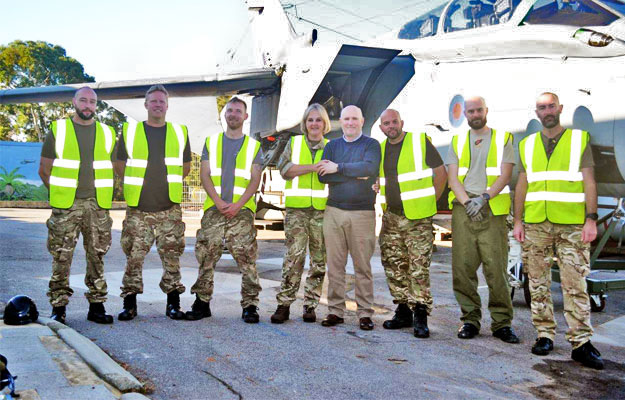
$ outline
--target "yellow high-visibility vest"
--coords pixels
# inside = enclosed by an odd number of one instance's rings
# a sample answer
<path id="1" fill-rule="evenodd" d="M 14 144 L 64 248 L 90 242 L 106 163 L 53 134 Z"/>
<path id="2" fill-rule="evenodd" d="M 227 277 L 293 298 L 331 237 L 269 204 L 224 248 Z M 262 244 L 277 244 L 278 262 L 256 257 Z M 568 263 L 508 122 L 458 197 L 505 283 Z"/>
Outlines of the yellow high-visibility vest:
<path id="1" fill-rule="evenodd" d="M 590 140 L 589 134 L 584 131 L 567 129 L 557 143 L 550 158 L 547 157 L 540 131 L 523 139 L 519 145 L 520 157 L 527 175 L 528 188 L 524 206 L 525 213 L 524 220 L 528 223 L 539 223 L 548 220 L 553 223 L 564 224 L 583 224 L 585 220 L 585 198 L 582 174 L 580 170 L 581 158 L 584 151 Z"/>
<path id="2" fill-rule="evenodd" d="M 504 149 L 507 142 L 512 139 L 512 135 L 508 132 L 497 132 L 494 128 L 491 131 L 491 141 L 486 164 L 487 186 L 486 191 L 490 188 L 501 174 L 501 168 Z M 460 134 L 453 136 L 451 145 L 459 160 L 458 171 L 458 179 L 462 184 L 465 179 L 471 163 L 470 144 L 470 130 L 465 134 Z M 509 213 L 511 204 L 510 190 L 507 184 L 499 193 L 488 201 L 493 215 L 505 215 Z M 454 208 L 452 202 L 456 197 L 452 190 L 450 191 L 448 200 L 450 209 Z"/>
<path id="3" fill-rule="evenodd" d="M 409 219 L 421 219 L 432 216 L 437 213 L 435 190 L 433 183 L 433 172 L 426 162 L 426 140 L 429 140 L 424 132 L 416 135 L 410 132 L 406 132 L 402 144 L 397 166 L 398 180 L 402 204 L 405 216 Z M 378 199 L 384 211 L 386 209 L 384 159 L 387 139 L 381 143 L 382 158 L 380 165 L 380 191 Z"/>
<path id="4" fill-rule="evenodd" d="M 319 181 L 318 173 L 311 172 L 286 181 L 285 188 L 285 193 L 286 197 L 285 206 L 291 208 L 304 208 L 313 207 L 318 210 L 324 210 L 326 205 L 328 194 L 327 186 Z M 294 164 L 303 165 L 309 165 L 314 164 L 320 161 L 322 156 L 323 151 L 318 150 L 313 161 L 312 154 L 303 135 L 291 137 L 291 160 Z M 329 140 L 323 139 L 325 145 Z"/>
<path id="5" fill-rule="evenodd" d="M 52 123 L 52 131 L 55 138 L 55 149 L 56 157 L 53 162 L 50 179 L 50 203 L 51 207 L 66 209 L 73 205 L 78 184 L 80 161 L 80 154 L 78 142 L 73 124 L 71 119 L 62 119 Z M 115 142 L 115 131 L 109 126 L 95 121 L 96 128 L 93 166 L 94 174 L 94 184 L 96 191 L 96 199 L 100 208 L 111 209 L 113 194 L 113 170 L 111 158 Z"/>
<path id="6" fill-rule="evenodd" d="M 260 142 L 245 135 L 242 146 L 237 155 L 235 165 L 233 196 L 233 203 L 239 200 L 245 191 L 251 179 L 251 171 L 253 162 L 260 148 Z M 208 151 L 210 170 L 210 176 L 216 191 L 219 196 L 221 196 L 222 150 L 223 152 L 223 138 L 224 134 L 223 132 L 218 135 L 214 135 L 206 139 L 206 147 Z M 249 209 L 255 213 L 256 207 L 255 194 L 245 203 L 244 207 Z M 216 204 L 208 195 L 204 204 L 204 211 Z"/>
<path id="7" fill-rule="evenodd" d="M 134 207 L 138 206 L 148 161 L 148 143 L 143 123 L 129 122 L 123 124 L 123 138 L 128 156 L 126 163 L 124 181 L 124 195 L 128 205 Z M 187 126 L 167 122 L 165 146 L 165 163 L 167 170 L 167 176 L 169 199 L 174 203 L 181 203 L 183 188 L 183 156 L 188 137 Z"/>

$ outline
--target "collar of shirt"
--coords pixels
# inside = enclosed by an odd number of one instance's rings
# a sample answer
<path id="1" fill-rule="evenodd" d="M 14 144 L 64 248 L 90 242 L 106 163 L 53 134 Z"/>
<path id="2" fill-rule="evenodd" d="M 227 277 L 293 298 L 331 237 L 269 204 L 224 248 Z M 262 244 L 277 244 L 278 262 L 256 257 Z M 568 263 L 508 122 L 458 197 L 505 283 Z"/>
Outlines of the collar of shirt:
<path id="1" fill-rule="evenodd" d="M 357 140 L 362 136 L 362 131 L 359 135 L 359 136 L 352 140 L 348 140 L 345 135 L 343 135 L 343 139 L 347 142 L 349 143 L 350 142 L 355 142 Z"/>
<path id="2" fill-rule="evenodd" d="M 320 141 L 313 145 L 309 139 L 308 140 L 307 136 L 304 136 L 304 138 L 310 150 L 316 150 L 323 149 L 325 145 L 323 137 Z"/>
<path id="3" fill-rule="evenodd" d="M 545 133 L 541 131 L 541 135 L 549 141 L 553 140 L 554 142 L 555 140 L 556 144 L 563 135 L 566 130 L 566 128 L 564 128 L 561 132 L 554 137 L 553 138 L 549 138 Z"/>

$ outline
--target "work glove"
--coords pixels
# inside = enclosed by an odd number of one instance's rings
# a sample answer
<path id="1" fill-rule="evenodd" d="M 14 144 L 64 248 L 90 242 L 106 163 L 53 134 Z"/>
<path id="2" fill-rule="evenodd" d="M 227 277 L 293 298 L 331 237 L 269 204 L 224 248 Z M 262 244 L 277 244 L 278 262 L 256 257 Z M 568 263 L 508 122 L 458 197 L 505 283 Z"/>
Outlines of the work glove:
<path id="1" fill-rule="evenodd" d="M 481 212 L 477 212 L 479 213 L 472 217 L 468 217 L 474 222 L 479 222 L 483 220 L 484 218 L 484 214 Z"/>
<path id="2" fill-rule="evenodd" d="M 473 220 L 475 221 L 474 218 L 481 214 L 480 212 L 487 202 L 487 200 L 480 196 L 478 197 L 472 198 L 464 204 L 467 215 Z M 479 220 L 483 219 L 481 216 Z"/>

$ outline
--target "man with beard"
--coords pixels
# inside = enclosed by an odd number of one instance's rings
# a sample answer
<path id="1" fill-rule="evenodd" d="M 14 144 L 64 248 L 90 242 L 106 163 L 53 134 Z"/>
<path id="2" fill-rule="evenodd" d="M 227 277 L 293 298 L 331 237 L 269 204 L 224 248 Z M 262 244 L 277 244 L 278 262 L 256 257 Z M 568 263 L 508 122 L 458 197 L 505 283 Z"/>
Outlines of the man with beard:
<path id="1" fill-rule="evenodd" d="M 380 116 L 380 128 L 388 139 L 381 143 L 382 157 L 380 165 L 380 194 L 383 211 L 382 226 L 379 238 L 382 260 L 391 294 L 397 307 L 394 318 L 383 323 L 384 329 L 397 329 L 414 326 L 414 337 L 423 338 L 429 337 L 429 329 L 427 325 L 427 317 L 432 308 L 429 272 L 434 240 L 432 218 L 437 212 L 436 202 L 443 192 L 447 177 L 445 166 L 438 152 L 425 133 L 415 134 L 403 131 L 403 124 L 399 112 L 388 108 Z"/>
<path id="2" fill-rule="evenodd" d="M 181 281 L 179 257 L 183 254 L 185 245 L 184 234 L 185 229 L 180 204 L 182 200 L 182 181 L 190 172 L 191 153 L 186 126 L 165 121 L 168 105 L 168 91 L 161 85 L 154 85 L 146 91 L 145 106 L 148 113 L 148 120 L 141 123 L 132 122 L 124 124 L 122 138 L 118 146 L 116 168 L 117 173 L 124 178 L 124 195 L 128 205 L 121 235 L 121 246 L 128 260 L 122 282 L 121 295 L 124 299 L 123 311 L 117 316 L 119 320 L 132 320 L 137 314 L 136 296 L 143 292 L 142 270 L 145 257 L 155 241 L 164 271 L 159 285 L 162 291 L 167 294 L 166 317 L 179 320 L 184 318 L 184 314 L 180 309 L 180 294 L 185 292 L 185 288 Z"/>
<path id="3" fill-rule="evenodd" d="M 110 248 L 112 219 L 109 214 L 113 196 L 113 169 L 111 158 L 115 142 L 115 133 L 112 128 L 94 120 L 97 103 L 97 95 L 90 87 L 83 87 L 77 90 L 72 101 L 76 112 L 72 118 L 53 122 L 42 149 L 39 174 L 45 186 L 49 189 L 52 214 L 47 222 L 48 232 L 48 249 L 53 257 L 52 270 L 48 294 L 53 308 L 51 318 L 65 324 L 66 306 L 73 291 L 69 285 L 70 267 L 78 237 L 82 232 L 87 261 L 85 283 L 88 289 L 86 296 L 89 302 L 88 320 L 103 324 L 113 323 L 113 317 L 106 314 L 104 304 L 107 294 L 107 285 L 104 275 L 103 258 Z"/>
<path id="4" fill-rule="evenodd" d="M 461 132 L 453 137 L 448 153 L 449 183 L 451 190 L 449 197 L 449 206 L 452 210 L 452 227 L 453 235 L 452 258 L 453 291 L 461 308 L 463 325 L 458 332 L 458 338 L 469 339 L 479 334 L 481 322 L 481 301 L 477 288 L 478 283 L 477 270 L 481 264 L 489 291 L 489 301 L 488 306 L 492 320 L 491 327 L 494 336 L 508 343 L 518 343 L 519 339 L 511 328 L 513 311 L 506 271 L 508 250 L 506 218 L 509 213 L 511 202 L 508 185 L 514 164 L 513 139 L 510 133 L 493 129 L 486 125 L 488 109 L 482 97 L 472 97 L 465 100 L 465 113 L 470 129 L 467 133 Z"/>
<path id="5" fill-rule="evenodd" d="M 590 342 L 593 331 L 590 321 L 590 304 L 585 277 L 590 273 L 589 258 L 590 243 L 597 237 L 597 195 L 589 133 L 575 129 L 564 129 L 560 123 L 560 115 L 563 108 L 556 94 L 546 92 L 540 95 L 536 103 L 536 114 L 545 128 L 542 132 L 535 133 L 522 140 L 519 145 L 520 158 L 522 163 L 515 193 L 514 237 L 523 244 L 524 265 L 527 270 L 531 297 L 532 321 L 538 333 L 538 337 L 531 350 L 534 355 L 548 355 L 552 349 L 556 331 L 551 292 L 551 265 L 555 250 L 558 260 L 564 303 L 564 314 L 569 328 L 565 336 L 573 348 L 571 358 L 590 368 L 603 369 L 604 365 L 599 353 Z"/>
<path id="6" fill-rule="evenodd" d="M 243 134 L 243 123 L 248 117 L 245 102 L 235 96 L 226 103 L 225 115 L 227 126 L 227 132 L 208 137 L 203 150 L 200 175 L 203 186 L 208 195 L 204 205 L 204 214 L 196 237 L 195 254 L 200 265 L 197 279 L 190 292 L 197 295 L 191 311 L 186 314 L 187 320 L 196 320 L 211 316 L 210 303 L 214 286 L 214 269 L 222 254 L 224 241 L 242 274 L 241 296 L 242 318 L 246 323 L 259 323 L 258 305 L 261 288 L 256 267 L 257 252 L 256 231 L 254 224 L 256 208 L 255 194 L 260 182 L 262 170 L 262 160 L 259 142 Z"/>

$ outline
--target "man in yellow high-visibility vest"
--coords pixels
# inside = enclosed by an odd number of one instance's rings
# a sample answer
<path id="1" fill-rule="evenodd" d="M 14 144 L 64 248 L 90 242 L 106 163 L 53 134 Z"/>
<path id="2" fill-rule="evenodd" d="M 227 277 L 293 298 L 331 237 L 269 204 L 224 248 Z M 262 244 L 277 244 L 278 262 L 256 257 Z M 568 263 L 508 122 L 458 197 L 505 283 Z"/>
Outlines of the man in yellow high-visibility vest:
<path id="1" fill-rule="evenodd" d="M 88 289 L 86 296 L 89 302 L 88 320 L 108 325 L 113 322 L 112 316 L 106 314 L 104 304 L 107 294 L 107 285 L 104 275 L 103 258 L 110 248 L 112 219 L 109 214 L 113 196 L 113 169 L 111 158 L 115 142 L 115 133 L 112 128 L 94 120 L 97 103 L 97 95 L 90 87 L 84 87 L 77 90 L 73 99 L 75 113 L 72 118 L 54 122 L 42 148 L 39 174 L 44 184 L 50 191 L 50 204 L 53 208 L 51 218 L 47 221 L 48 233 L 48 248 L 53 258 L 52 272 L 48 294 L 53 309 L 51 318 L 65 324 L 66 306 L 73 291 L 69 285 L 70 267 L 78 237 L 82 232 L 87 261 L 85 283 Z"/>
<path id="2" fill-rule="evenodd" d="M 196 236 L 195 255 L 200 264 L 197 279 L 190 292 L 197 295 L 192 308 L 186 315 L 187 320 L 196 320 L 211 316 L 210 303 L 213 294 L 214 282 L 214 269 L 222 254 L 224 241 L 242 274 L 241 293 L 242 319 L 247 323 L 259 323 L 258 305 L 261 288 L 256 267 L 257 251 L 256 230 L 254 224 L 256 205 L 255 195 L 260 182 L 262 171 L 262 155 L 259 142 L 243 134 L 243 125 L 248 116 L 245 101 L 233 96 L 226 105 L 225 114 L 227 126 L 225 133 L 208 137 L 203 150 L 200 175 L 202 183 L 208 195 L 204 205 L 204 214 Z"/>
<path id="3" fill-rule="evenodd" d="M 514 237 L 523 244 L 523 265 L 528 274 L 531 297 L 532 321 L 539 335 L 531 350 L 533 354 L 544 356 L 552 352 L 556 331 L 551 291 L 551 265 L 555 250 L 558 260 L 564 303 L 564 315 L 569 327 L 565 337 L 573 347 L 572 358 L 590 368 L 603 369 L 604 364 L 599 353 L 590 342 L 593 331 L 590 321 L 590 302 L 585 278 L 590 272 L 590 244 L 597 236 L 597 195 L 589 133 L 580 130 L 563 128 L 559 120 L 563 108 L 556 94 L 547 92 L 539 96 L 536 103 L 536 114 L 543 125 L 543 131 L 530 135 L 519 143 L 519 153 L 522 164 L 515 192 Z"/>
<path id="4" fill-rule="evenodd" d="M 488 306 L 492 320 L 491 329 L 492 335 L 508 343 L 520 343 L 511 326 L 513 311 L 506 270 L 508 251 L 506 218 L 509 213 L 511 202 L 508 185 L 514 163 L 511 133 L 492 129 L 486 125 L 488 110 L 484 98 L 475 96 L 465 99 L 465 115 L 470 128 L 469 132 L 461 132 L 453 137 L 448 154 L 448 176 L 450 189 L 449 205 L 452 210 L 452 230 L 453 234 L 452 263 L 453 290 L 462 312 L 461 320 L 463 324 L 457 333 L 460 339 L 470 339 L 478 335 L 481 323 L 481 301 L 477 286 L 477 271 L 481 264 L 489 291 Z"/>
<path id="5" fill-rule="evenodd" d="M 121 246 L 128 260 L 122 282 L 121 295 L 124 299 L 123 311 L 118 315 L 118 320 L 132 320 L 137 314 L 136 296 L 143 292 L 142 270 L 145 257 L 155 241 L 164 270 L 159 287 L 167 295 L 166 316 L 177 320 L 184 319 L 184 314 L 180 309 L 180 294 L 185 292 L 185 288 L 181 281 L 179 257 L 183 254 L 185 246 L 184 234 L 185 224 L 182 220 L 182 212 L 180 204 L 182 200 L 182 181 L 190 172 L 191 154 L 186 126 L 169 122 L 165 120 L 168 107 L 168 91 L 161 85 L 154 85 L 147 90 L 144 104 L 148 114 L 148 120 L 139 123 L 133 122 L 125 123 L 118 148 L 115 166 L 117 173 L 124 178 L 124 194 L 127 205 L 126 216 L 122 227 Z"/>
<path id="6" fill-rule="evenodd" d="M 430 278 L 429 269 L 432 255 L 434 238 L 432 220 L 437 211 L 436 202 L 443 192 L 447 178 L 447 173 L 442 158 L 425 133 L 414 134 L 403 130 L 404 123 L 399 113 L 392 109 L 387 109 L 380 116 L 380 129 L 388 138 L 381 143 L 382 157 L 380 165 L 380 202 L 384 211 L 379 239 L 382 260 L 390 292 L 397 307 L 394 317 L 383 324 L 384 329 L 398 329 L 406 327 L 414 327 L 414 337 L 423 338 L 429 337 L 427 318 L 432 308 L 432 297 L 430 291 Z"/>

